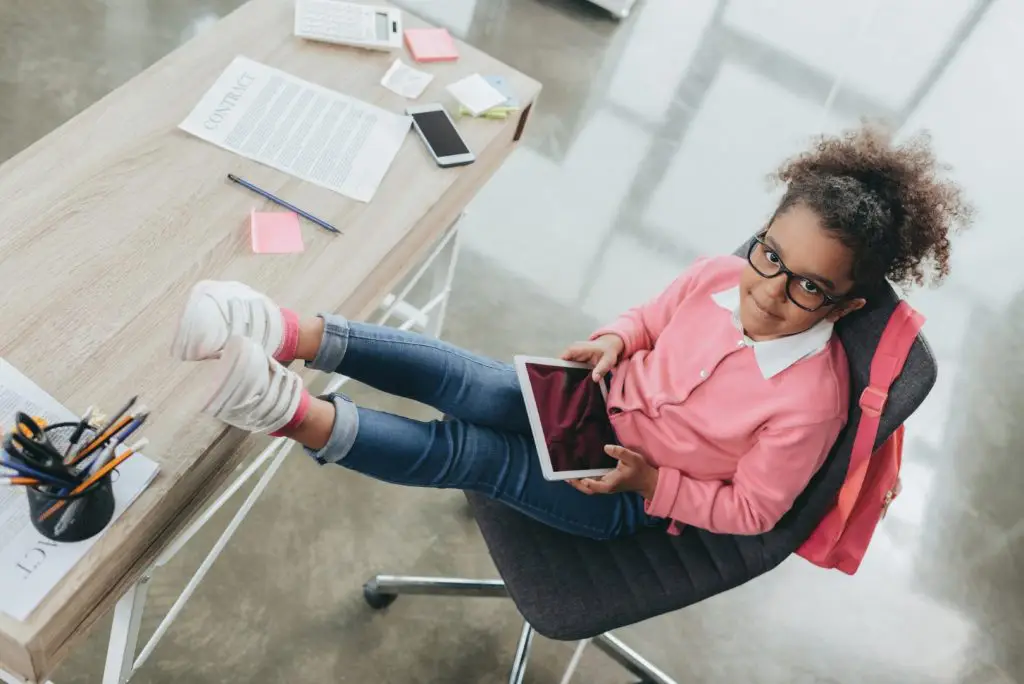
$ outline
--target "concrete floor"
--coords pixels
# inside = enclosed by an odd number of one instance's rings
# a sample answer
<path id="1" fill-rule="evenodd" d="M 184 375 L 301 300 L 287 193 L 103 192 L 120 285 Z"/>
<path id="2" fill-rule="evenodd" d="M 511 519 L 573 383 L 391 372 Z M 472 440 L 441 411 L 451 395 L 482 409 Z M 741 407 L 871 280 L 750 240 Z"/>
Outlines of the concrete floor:
<path id="1" fill-rule="evenodd" d="M 786 1 L 644 0 L 621 25 L 579 0 L 406 0 L 404 4 L 545 83 L 545 92 L 524 145 L 474 202 L 445 335 L 452 341 L 501 358 L 516 352 L 552 353 L 599 322 L 654 293 L 699 254 L 728 252 L 762 223 L 774 200 L 762 178 L 815 132 L 836 129 L 865 116 L 885 116 L 908 131 L 926 127 L 980 209 L 977 228 L 957 241 L 954 274 L 943 289 L 914 294 L 943 369 L 936 390 L 909 425 L 903 494 L 883 526 L 860 573 L 852 579 L 792 560 L 759 581 L 684 611 L 622 632 L 681 682 L 1024 683 L 1024 469 L 1017 459 L 1024 449 L 1024 388 L 1017 352 L 1022 352 L 1024 279 L 1017 244 L 1024 108 L 1018 66 L 1024 58 L 1024 5 L 1014 0 Z M 374 571 L 489 576 L 494 570 L 459 494 L 397 489 L 340 470 L 319 470 L 298 454 L 288 462 L 135 682 L 140 684 L 238 682 L 503 682 L 520 625 L 511 604 L 407 597 L 385 614 L 371 613 L 362 603 L 359 586 Z M 238 5 L 238 0 L 114 0 L 76 4 L 61 0 L 4 0 L 0 5 L 0 160 L 18 152 Z M 198 537 L 153 583 L 143 634 L 150 633 L 215 536 Z M 107 626 L 103 624 L 54 677 L 57 684 L 99 681 Z M 539 639 L 526 681 L 557 682 L 573 646 Z M 597 684 L 629 681 L 602 656 L 590 651 L 577 681 Z M 358 401 L 421 415 L 423 410 L 358 390 Z"/>

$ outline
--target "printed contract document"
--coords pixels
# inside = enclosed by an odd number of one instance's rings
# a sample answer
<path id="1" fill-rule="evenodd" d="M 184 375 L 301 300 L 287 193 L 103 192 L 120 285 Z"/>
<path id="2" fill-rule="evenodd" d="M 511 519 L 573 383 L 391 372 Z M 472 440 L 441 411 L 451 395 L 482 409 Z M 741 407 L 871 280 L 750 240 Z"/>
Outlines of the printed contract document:
<path id="1" fill-rule="evenodd" d="M 179 127 L 185 131 L 228 150 L 360 201 L 367 202 L 372 198 L 412 126 L 410 117 L 395 114 L 242 57 L 236 57 Z"/>
<path id="2" fill-rule="evenodd" d="M 0 610 L 16 619 L 24 621 L 56 585 L 106 532 L 81 542 L 59 543 L 48 540 L 35 530 L 29 517 L 27 498 L 23 486 L 0 488 L 0 585 L 4 588 L 0 596 Z M 77 422 L 79 418 L 6 361 L 0 358 L 0 428 L 5 434 L 12 429 L 17 411 L 44 418 L 50 424 L 61 422 Z M 136 454 L 117 467 L 112 482 L 115 504 L 112 524 L 150 483 L 159 470 L 158 464 L 141 454 Z"/>

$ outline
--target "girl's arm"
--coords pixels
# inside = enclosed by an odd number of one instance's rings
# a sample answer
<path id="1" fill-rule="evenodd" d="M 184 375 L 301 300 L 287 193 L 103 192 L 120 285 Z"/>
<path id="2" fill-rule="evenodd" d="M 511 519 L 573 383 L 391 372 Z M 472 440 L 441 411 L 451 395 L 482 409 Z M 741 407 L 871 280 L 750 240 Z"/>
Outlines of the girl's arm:
<path id="1" fill-rule="evenodd" d="M 611 324 L 594 332 L 590 339 L 595 340 L 602 335 L 613 334 L 621 338 L 625 346 L 622 357 L 626 359 L 642 349 L 651 349 L 681 303 L 688 295 L 696 278 L 707 262 L 705 258 L 696 262 L 655 298 L 642 305 L 632 308 Z"/>
<path id="2" fill-rule="evenodd" d="M 739 462 L 736 473 L 731 481 L 704 481 L 691 478 L 672 468 L 660 467 L 654 496 L 647 504 L 647 512 L 657 517 L 669 518 L 716 533 L 739 535 L 753 535 L 769 531 L 789 509 L 827 457 L 844 423 L 840 418 L 810 425 L 764 430 L 757 443 Z"/>

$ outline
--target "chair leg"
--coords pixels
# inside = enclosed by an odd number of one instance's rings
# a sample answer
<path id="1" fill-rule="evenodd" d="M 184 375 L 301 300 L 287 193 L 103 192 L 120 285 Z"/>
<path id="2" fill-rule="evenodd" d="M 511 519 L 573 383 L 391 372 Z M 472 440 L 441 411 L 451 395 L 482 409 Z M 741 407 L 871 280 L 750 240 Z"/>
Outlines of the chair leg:
<path id="1" fill-rule="evenodd" d="M 612 633 L 608 632 L 595 638 L 592 642 L 595 646 L 622 666 L 631 673 L 641 678 L 642 684 L 677 684 L 674 680 L 645 659 L 637 652 L 625 644 Z"/>
<path id="2" fill-rule="evenodd" d="M 381 609 L 390 605 L 400 595 L 439 595 L 477 597 L 508 598 L 503 580 L 479 580 L 463 578 L 436 578 L 409 576 L 378 575 L 364 585 L 364 598 L 372 608 Z"/>
<path id="3" fill-rule="evenodd" d="M 521 684 L 524 680 L 526 670 L 534 635 L 534 631 L 530 624 L 524 621 L 523 628 L 519 640 L 509 679 L 509 684 Z"/>
<path id="4" fill-rule="evenodd" d="M 581 661 L 584 652 L 592 639 L 583 639 L 578 642 L 573 654 L 567 667 L 562 676 L 561 684 L 570 684 L 573 677 Z"/>

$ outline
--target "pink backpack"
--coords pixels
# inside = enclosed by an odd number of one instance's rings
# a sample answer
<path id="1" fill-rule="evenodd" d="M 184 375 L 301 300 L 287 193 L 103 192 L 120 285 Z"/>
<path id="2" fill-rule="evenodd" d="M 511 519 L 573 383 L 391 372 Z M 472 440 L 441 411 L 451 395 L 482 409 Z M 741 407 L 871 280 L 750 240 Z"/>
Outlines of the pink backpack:
<path id="1" fill-rule="evenodd" d="M 878 449 L 873 451 L 889 389 L 900 373 L 925 318 L 904 302 L 900 301 L 883 332 L 871 363 L 868 386 L 861 395 L 859 402 L 862 412 L 854 440 L 848 470 L 834 507 L 829 510 L 819 525 L 797 551 L 800 556 L 820 567 L 838 569 L 852 576 L 858 569 L 876 527 L 900 489 L 899 472 L 901 461 L 904 429 L 901 424 Z"/>

